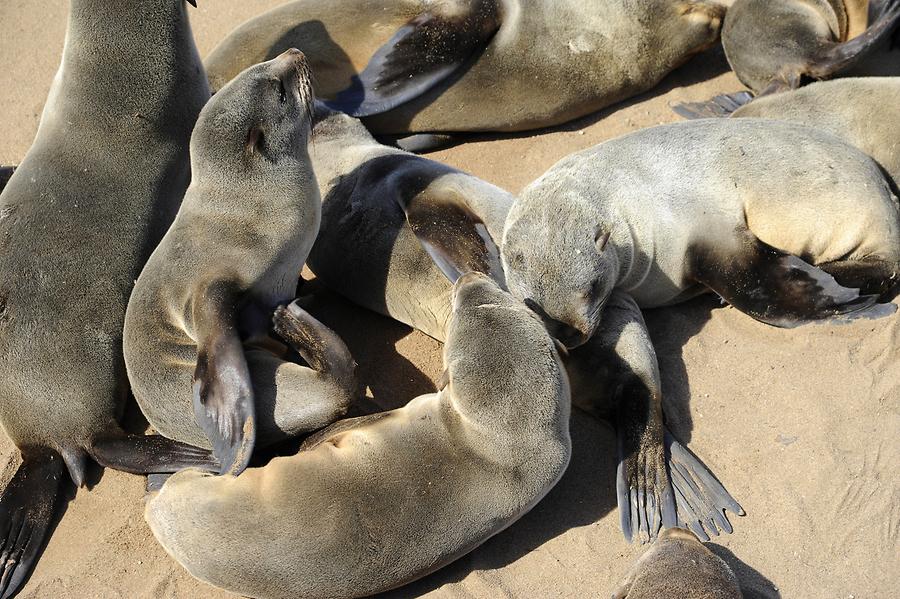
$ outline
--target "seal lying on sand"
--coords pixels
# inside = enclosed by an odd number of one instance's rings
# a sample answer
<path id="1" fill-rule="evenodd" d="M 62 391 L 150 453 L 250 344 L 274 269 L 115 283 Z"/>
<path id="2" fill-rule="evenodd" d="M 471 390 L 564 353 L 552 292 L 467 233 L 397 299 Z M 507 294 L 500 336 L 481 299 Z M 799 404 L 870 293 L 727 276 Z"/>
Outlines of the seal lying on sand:
<path id="1" fill-rule="evenodd" d="M 669 72 L 716 41 L 725 8 L 713 0 L 556 0 L 552 3 L 536 0 L 357 0 L 336 4 L 330 0 L 298 0 L 278 7 L 245 23 L 217 46 L 205 62 L 214 90 L 251 64 L 270 58 L 291 45 L 309 55 L 319 97 L 330 99 L 332 107 L 366 119 L 367 126 L 375 133 L 514 131 L 550 126 L 577 118 L 652 88 Z"/>
<path id="2" fill-rule="evenodd" d="M 602 321 L 602 308 L 614 287 L 630 293 L 642 308 L 670 305 L 711 289 L 752 318 L 777 326 L 789 327 L 821 319 L 883 316 L 894 312 L 894 304 L 876 304 L 877 296 L 862 296 L 848 285 L 878 294 L 892 289 L 900 272 L 900 212 L 887 180 L 870 158 L 828 133 L 788 122 L 758 119 L 725 120 L 711 119 L 650 128 L 612 140 L 563 159 L 522 192 L 506 219 L 502 251 L 510 292 L 524 301 L 539 306 L 546 320 L 572 348 L 589 339 Z"/>
<path id="3" fill-rule="evenodd" d="M 878 45 L 900 22 L 900 0 L 886 0 L 879 18 L 867 30 L 869 0 L 736 0 L 728 10 L 722 30 L 722 43 L 728 60 L 738 79 L 749 88 L 759 95 L 800 87 L 803 78 L 826 79 L 852 66 Z"/>
<path id="4" fill-rule="evenodd" d="M 340 421 L 306 440 L 297 455 L 273 459 L 266 467 L 247 469 L 240 477 L 214 477 L 197 470 L 186 470 L 171 477 L 147 503 L 145 517 L 161 545 L 194 576 L 216 586 L 250 597 L 361 597 L 398 587 L 440 568 L 467 553 L 526 514 L 560 479 L 570 459 L 569 418 L 569 386 L 554 344 L 537 317 L 483 275 L 471 273 L 457 281 L 444 356 L 449 382 L 443 390 L 414 399 L 401 409 Z"/>
<path id="5" fill-rule="evenodd" d="M 866 78 L 850 78 L 814 83 L 792 92 L 766 96 L 756 99 L 744 92 L 736 94 L 718 96 L 709 102 L 683 104 L 675 107 L 676 112 L 688 118 L 696 118 L 724 116 L 773 118 L 801 123 L 833 133 L 855 146 L 876 160 L 891 177 L 896 185 L 900 185 L 900 93 L 900 77 L 870 77 Z"/>
<path id="6" fill-rule="evenodd" d="M 72 0 L 63 57 L 45 106 L 35 141 L 0 196 L 0 417 L 5 431 L 22 452 L 22 463 L 0 500 L 0 526 L 4 548 L 0 574 L 0 596 L 8 597 L 16 591 L 33 564 L 55 512 L 66 469 L 76 485 L 84 485 L 87 454 L 102 465 L 137 473 L 172 471 L 191 464 L 214 465 L 208 452 L 155 436 L 125 435 L 117 422 L 129 393 L 120 339 L 127 301 L 134 280 L 175 214 L 189 180 L 187 141 L 198 114 L 209 96 L 206 78 L 194 45 L 183 0 Z"/>
<path id="7" fill-rule="evenodd" d="M 333 333 L 297 307 L 291 314 L 302 338 L 298 349 L 312 369 L 284 359 L 285 347 L 270 336 L 272 313 L 295 297 L 298 275 L 320 226 L 321 201 L 307 151 L 312 95 L 306 59 L 298 50 L 290 50 L 273 60 L 250 68 L 219 91 L 201 113 L 190 142 L 194 176 L 175 221 L 148 262 L 134 288 L 125 323 L 125 356 L 134 395 L 149 422 L 162 434 L 195 445 L 213 448 L 225 472 L 237 474 L 248 465 L 257 430 L 265 443 L 322 428 L 344 414 L 356 390 L 355 365 L 344 343 Z"/>
<path id="8" fill-rule="evenodd" d="M 313 162 L 323 199 L 323 222 L 307 263 L 320 280 L 355 303 L 395 318 L 439 340 L 445 339 L 450 309 L 450 280 L 471 269 L 489 273 L 504 285 L 504 273 L 493 237 L 499 239 L 513 198 L 509 193 L 454 168 L 377 143 L 357 119 L 331 112 L 319 105 L 313 130 Z M 565 360 L 573 386 L 573 401 L 582 408 L 615 422 L 619 437 L 618 498 L 624 536 L 654 537 L 660 525 L 673 526 L 680 521 L 704 536 L 703 525 L 712 533 L 732 530 L 721 509 L 726 507 L 736 513 L 744 513 L 703 464 L 666 433 L 662 419 L 660 381 L 655 355 L 638 308 L 628 296 L 619 293 L 606 309 L 604 326 L 588 345 L 575 351 Z"/>
<path id="9" fill-rule="evenodd" d="M 709 550 L 690 531 L 679 528 L 672 528 L 663 532 L 655 543 L 637 562 L 613 594 L 612 599 L 742 599 L 743 595 L 735 575 L 724 561 Z"/>

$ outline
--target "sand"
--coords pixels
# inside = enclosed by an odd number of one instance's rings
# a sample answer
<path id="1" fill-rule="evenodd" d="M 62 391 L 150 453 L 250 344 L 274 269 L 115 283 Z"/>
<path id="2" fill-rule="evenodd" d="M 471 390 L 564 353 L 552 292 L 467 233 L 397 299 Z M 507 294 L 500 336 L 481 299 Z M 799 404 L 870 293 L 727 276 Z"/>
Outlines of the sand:
<path id="1" fill-rule="evenodd" d="M 708 297 L 674 308 L 646 312 L 659 355 L 668 417 L 673 429 L 715 472 L 746 509 L 747 516 L 732 519 L 736 533 L 715 539 L 709 546 L 735 569 L 747 597 L 889 598 L 900 590 L 900 483 L 900 316 L 843 326 L 816 325 L 788 331 L 764 326 Z M 619 532 L 614 489 L 614 434 L 609 426 L 577 411 L 572 417 L 573 460 L 563 480 L 529 515 L 464 558 L 392 596 L 471 597 L 563 597 L 608 596 L 644 548 L 626 543 Z M 67 508 L 21 597 L 225 597 L 230 595 L 194 580 L 157 545 L 142 517 L 144 481 L 141 477 L 94 469 L 90 489 L 79 490 Z M 698 57 L 640 98 L 552 131 L 474 142 L 431 155 L 516 193 L 566 154 L 639 128 L 677 120 L 669 107 L 671 102 L 700 100 L 740 88 L 718 48 Z M 31 144 L 63 44 L 67 2 L 36 3 L 25 0 L 4 0 L 0 6 L 0 132 L 0 164 L 18 164 Z M 381 407 L 395 407 L 432 388 L 442 368 L 439 343 L 323 292 L 317 314 L 346 338 L 359 363 L 363 381 Z M 234 26 L 279 1 L 200 0 L 200 8 L 191 12 L 199 49 L 204 56 Z M 2 457 L 14 459 L 16 450 L 4 436 L 0 441 Z M 900 65 L 900 51 L 880 57 L 879 65 Z"/>

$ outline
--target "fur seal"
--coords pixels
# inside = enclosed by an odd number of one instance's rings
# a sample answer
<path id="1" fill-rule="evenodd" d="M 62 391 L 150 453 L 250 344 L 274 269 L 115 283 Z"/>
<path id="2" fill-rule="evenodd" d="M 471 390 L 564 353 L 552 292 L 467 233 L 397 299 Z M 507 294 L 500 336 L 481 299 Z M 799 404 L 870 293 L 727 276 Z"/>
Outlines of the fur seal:
<path id="1" fill-rule="evenodd" d="M 886 0 L 881 13 L 867 30 L 869 0 L 735 0 L 727 12 L 722 29 L 722 43 L 729 63 L 740 81 L 757 94 L 761 95 L 800 87 L 804 78 L 823 79 L 831 77 L 855 64 L 890 34 L 900 21 L 900 0 Z"/>
<path id="2" fill-rule="evenodd" d="M 450 311 L 450 281 L 471 270 L 489 273 L 502 286 L 506 281 L 495 239 L 500 239 L 506 217 L 515 200 L 511 194 L 472 176 L 442 164 L 377 143 L 357 119 L 330 111 L 319 105 L 313 130 L 313 161 L 323 200 L 323 224 L 307 263 L 320 281 L 354 302 L 405 323 L 437 339 L 445 340 Z M 607 306 L 603 327 L 589 344 L 572 352 L 565 360 L 573 388 L 573 403 L 614 423 L 619 436 L 618 499 L 625 538 L 654 538 L 659 527 L 680 524 L 694 528 L 700 536 L 733 530 L 722 512 L 723 507 L 742 515 L 742 509 L 700 461 L 677 442 L 664 428 L 661 405 L 662 394 L 656 357 L 639 309 L 627 295 L 617 293 Z"/>
<path id="3" fill-rule="evenodd" d="M 0 500 L 0 523 L 4 547 L 0 576 L 0 597 L 12 596 L 29 572 L 49 528 L 67 472 L 78 487 L 84 484 L 86 455 L 103 465 L 137 473 L 172 471 L 191 464 L 212 464 L 209 452 L 181 445 L 159 436 L 126 435 L 117 423 L 129 393 L 120 339 L 129 292 L 144 263 L 173 217 L 189 180 L 188 141 L 192 127 L 209 94 L 206 77 L 194 44 L 183 0 L 131 0 L 111 3 L 97 0 L 72 0 L 63 57 L 45 105 L 35 141 L 0 196 L 0 420 L 6 433 L 20 449 L 24 460 Z"/>
<path id="4" fill-rule="evenodd" d="M 331 107 L 359 117 L 369 117 L 365 124 L 376 134 L 431 132 L 518 131 L 559 124 L 584 115 L 652 88 L 669 72 L 716 41 L 725 8 L 715 0 L 557 0 L 550 4 L 537 0 L 358 0 L 336 4 L 329 0 L 298 0 L 278 7 L 243 24 L 217 46 L 205 61 L 214 90 L 246 67 L 294 45 L 309 55 L 319 97 L 329 99 Z"/>
<path id="5" fill-rule="evenodd" d="M 771 118 L 796 122 L 828 131 L 855 146 L 873 158 L 891 177 L 896 185 L 900 184 L 900 77 L 869 77 L 865 78 L 850 78 L 814 83 L 795 91 L 755 98 L 745 92 L 714 97 L 710 102 L 689 103 L 676 106 L 674 111 L 688 118 L 718 117 L 722 116 Z"/>
<path id="6" fill-rule="evenodd" d="M 237 474 L 247 466 L 258 430 L 262 442 L 269 443 L 326 426 L 345 413 L 356 390 L 355 363 L 340 338 L 297 306 L 290 312 L 294 332 L 282 337 L 304 357 L 311 368 L 285 359 L 285 347 L 270 335 L 273 312 L 296 297 L 297 278 L 318 231 L 321 215 L 321 201 L 307 150 L 312 96 L 307 59 L 294 48 L 265 63 L 251 67 L 216 93 L 201 113 L 191 139 L 192 180 L 176 218 L 135 284 L 125 320 L 124 351 L 134 396 L 148 420 L 162 435 L 201 447 L 212 447 L 225 472 Z"/>
<path id="7" fill-rule="evenodd" d="M 690 599 L 742 599 L 743 595 L 735 575 L 725 562 L 702 544 L 694 534 L 682 528 L 672 528 L 663 532 L 651 548 L 639 559 L 613 594 L 611 599 L 656 599 L 667 598 Z"/>
<path id="8" fill-rule="evenodd" d="M 614 287 L 628 292 L 642 308 L 670 305 L 711 289 L 741 311 L 763 322 L 786 328 L 817 320 L 883 316 L 895 312 L 895 304 L 877 304 L 877 295 L 860 296 L 858 287 L 877 294 L 891 290 L 900 272 L 900 212 L 887 180 L 870 157 L 828 133 L 793 123 L 760 119 L 709 119 L 654 127 L 626 135 L 564 158 L 522 192 L 506 219 L 502 251 L 507 283 L 514 296 L 539 307 L 557 336 L 573 348 L 592 336 L 602 321 L 602 307 Z"/>
<path id="9" fill-rule="evenodd" d="M 247 469 L 240 477 L 208 476 L 199 470 L 185 470 L 171 477 L 146 505 L 145 518 L 162 546 L 194 576 L 218 587 L 250 597 L 362 597 L 401 586 L 440 568 L 474 549 L 528 512 L 560 479 L 570 459 L 568 383 L 557 350 L 538 318 L 485 275 L 470 272 L 456 283 L 444 357 L 449 383 L 442 390 L 413 399 L 404 408 L 339 422 L 307 439 L 296 456 L 274 458 L 266 467 Z"/>

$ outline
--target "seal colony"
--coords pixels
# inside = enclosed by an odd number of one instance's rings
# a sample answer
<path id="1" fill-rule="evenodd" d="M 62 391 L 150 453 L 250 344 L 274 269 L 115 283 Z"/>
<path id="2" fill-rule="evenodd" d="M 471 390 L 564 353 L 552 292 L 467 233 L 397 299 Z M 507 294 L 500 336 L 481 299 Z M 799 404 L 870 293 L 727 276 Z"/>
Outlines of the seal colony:
<path id="1" fill-rule="evenodd" d="M 0 499 L 3 559 L 0 569 L 0 597 L 12 596 L 27 576 L 49 530 L 63 489 L 65 473 L 78 487 L 84 486 L 87 455 L 105 466 L 136 473 L 171 472 L 190 465 L 215 466 L 208 452 L 157 436 L 126 435 L 118 424 L 129 391 L 122 351 L 122 329 L 129 292 L 144 263 L 173 218 L 188 182 L 187 143 L 194 123 L 209 94 L 182 0 L 132 0 L 110 3 L 93 0 L 72 0 L 62 61 L 49 94 L 35 141 L 0 197 L 0 422 L 22 454 L 22 463 Z"/>
<path id="2" fill-rule="evenodd" d="M 162 546 L 194 576 L 218 587 L 253 597 L 358 597 L 396 588 L 449 564 L 521 518 L 555 486 L 571 458 L 570 405 L 613 421 L 617 436 L 616 501 L 625 538 L 656 541 L 617 590 L 615 597 L 739 598 L 741 591 L 732 570 L 699 541 L 732 529 L 724 511 L 744 512 L 713 474 L 667 430 L 659 365 L 640 308 L 672 305 L 709 290 L 754 319 L 780 327 L 891 316 L 900 270 L 900 228 L 893 126 L 865 127 L 863 111 L 893 113 L 896 79 L 820 83 L 792 93 L 771 94 L 811 76 L 829 76 L 854 62 L 897 27 L 900 1 L 885 0 L 869 10 L 865 0 L 768 3 L 691 0 L 649 0 L 544 4 L 531 0 L 386 0 L 381 3 L 296 1 L 250 21 L 219 46 L 203 72 L 180 0 L 132 0 L 110 7 L 73 0 L 65 51 L 34 145 L 18 169 L 0 166 L 0 420 L 24 458 L 0 499 L 0 599 L 14 595 L 27 577 L 60 504 L 65 472 L 81 486 L 88 456 L 103 465 L 152 476 L 144 517 Z M 648 88 L 688 56 L 713 42 L 725 14 L 728 59 L 764 97 L 732 96 L 694 111 L 772 118 L 714 119 L 648 128 L 565 157 L 516 197 L 460 170 L 377 143 L 370 133 L 513 131 L 563 122 Z M 319 279 L 350 299 L 444 340 L 445 373 L 436 390 L 391 411 L 341 420 L 358 391 L 353 358 L 344 342 L 295 301 L 300 270 L 307 261 Z M 156 435 L 126 434 L 118 423 L 129 386 Z M 315 71 L 328 104 L 314 104 L 310 71 Z M 747 54 L 751 40 L 765 51 Z"/>
<path id="3" fill-rule="evenodd" d="M 391 0 L 384 2 L 350 0 L 337 5 L 329 0 L 298 0 L 278 7 L 243 24 L 217 46 L 205 62 L 213 89 L 219 88 L 246 67 L 276 55 L 288 47 L 297 47 L 309 55 L 319 95 L 332 107 L 366 119 L 366 126 L 376 133 L 401 134 L 428 132 L 519 131 L 567 122 L 652 88 L 669 72 L 716 41 L 725 6 L 711 0 L 664 0 L 612 1 L 556 0 L 551 4 L 535 0 Z"/>

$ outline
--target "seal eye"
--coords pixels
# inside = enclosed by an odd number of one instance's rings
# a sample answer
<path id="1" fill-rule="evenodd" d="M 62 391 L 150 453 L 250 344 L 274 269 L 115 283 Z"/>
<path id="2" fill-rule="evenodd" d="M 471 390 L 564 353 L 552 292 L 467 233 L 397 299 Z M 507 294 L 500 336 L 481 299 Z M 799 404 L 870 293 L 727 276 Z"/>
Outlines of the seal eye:
<path id="1" fill-rule="evenodd" d="M 287 94 L 286 89 L 284 85 L 284 82 L 279 79 L 277 82 L 278 89 L 280 96 L 280 102 L 283 106 L 287 100 Z"/>

